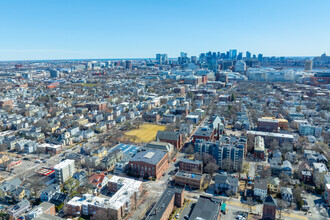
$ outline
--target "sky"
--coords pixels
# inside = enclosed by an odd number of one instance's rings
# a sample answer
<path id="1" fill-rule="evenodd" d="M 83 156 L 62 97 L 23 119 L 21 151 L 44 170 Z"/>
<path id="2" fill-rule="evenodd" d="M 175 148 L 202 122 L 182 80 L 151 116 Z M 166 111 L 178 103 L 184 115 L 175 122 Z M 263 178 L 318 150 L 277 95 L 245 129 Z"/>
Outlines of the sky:
<path id="1" fill-rule="evenodd" d="M 154 58 L 156 53 L 167 53 L 169 57 L 178 57 L 181 51 L 187 52 L 189 56 L 198 55 L 203 52 L 212 51 L 224 52 L 230 49 L 236 49 L 243 52 L 248 51 L 256 54 L 261 53 L 265 56 L 319 56 L 325 52 L 330 54 L 330 0 L 93 0 L 8 0 L 0 2 L 0 60 L 74 59 Z"/>

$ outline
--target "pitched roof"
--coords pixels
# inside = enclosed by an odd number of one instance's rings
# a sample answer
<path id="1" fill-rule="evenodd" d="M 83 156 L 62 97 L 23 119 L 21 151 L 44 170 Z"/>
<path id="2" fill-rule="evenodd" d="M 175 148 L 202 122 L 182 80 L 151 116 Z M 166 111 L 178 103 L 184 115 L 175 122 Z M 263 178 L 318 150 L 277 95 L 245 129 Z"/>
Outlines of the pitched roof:
<path id="1" fill-rule="evenodd" d="M 254 184 L 254 188 L 262 189 L 263 190 L 267 190 L 267 180 L 263 179 L 259 179 L 257 180 L 256 180 Z"/>
<path id="2" fill-rule="evenodd" d="M 218 219 L 219 211 L 220 213 L 220 208 L 221 200 L 216 199 L 204 196 L 200 196 L 191 214 L 190 219 L 201 219 L 214 220 Z"/>
<path id="3" fill-rule="evenodd" d="M 157 134 L 156 139 L 174 140 L 175 141 L 179 139 L 180 135 L 180 133 L 179 132 L 165 131 L 158 131 Z"/>
<path id="4" fill-rule="evenodd" d="M 277 203 L 276 202 L 271 195 L 268 195 L 264 201 L 263 205 L 264 204 L 266 204 L 272 206 L 277 206 Z"/>

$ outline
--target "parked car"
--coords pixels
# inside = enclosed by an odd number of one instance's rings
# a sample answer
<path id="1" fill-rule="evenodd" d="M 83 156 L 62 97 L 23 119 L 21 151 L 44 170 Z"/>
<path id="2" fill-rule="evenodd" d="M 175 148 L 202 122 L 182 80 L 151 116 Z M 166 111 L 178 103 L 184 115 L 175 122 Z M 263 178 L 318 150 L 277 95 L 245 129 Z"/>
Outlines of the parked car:
<path id="1" fill-rule="evenodd" d="M 308 205 L 303 205 L 302 209 L 300 210 L 305 211 L 307 212 L 310 208 Z"/>

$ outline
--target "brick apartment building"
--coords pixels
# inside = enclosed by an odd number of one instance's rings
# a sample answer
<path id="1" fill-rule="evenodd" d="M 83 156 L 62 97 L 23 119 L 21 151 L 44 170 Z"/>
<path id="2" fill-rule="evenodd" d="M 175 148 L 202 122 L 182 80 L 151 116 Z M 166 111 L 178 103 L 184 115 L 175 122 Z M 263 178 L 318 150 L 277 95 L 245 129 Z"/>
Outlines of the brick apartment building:
<path id="1" fill-rule="evenodd" d="M 69 216 L 81 216 L 79 215 L 91 216 L 91 219 L 97 219 L 93 216 L 100 210 L 109 210 L 111 215 L 112 219 L 123 219 L 124 216 L 131 211 L 131 208 L 135 206 L 135 198 L 139 198 L 142 190 L 142 182 L 128 178 L 121 177 L 117 176 L 113 176 L 108 183 L 108 187 L 111 188 L 116 189 L 111 197 L 100 197 L 93 195 L 89 194 L 85 194 L 81 197 L 75 197 L 70 200 L 67 204 L 67 212 Z"/>
<path id="2" fill-rule="evenodd" d="M 178 94 L 183 95 L 185 94 L 185 87 L 177 87 L 173 89 L 173 92 Z"/>
<path id="3" fill-rule="evenodd" d="M 156 140 L 158 141 L 170 143 L 171 144 L 177 149 L 181 147 L 183 137 L 181 136 L 183 135 L 178 132 L 164 131 L 158 131 L 156 136 Z"/>
<path id="4" fill-rule="evenodd" d="M 143 114 L 143 119 L 147 122 L 158 122 L 160 119 L 160 115 L 156 112 L 145 112 L 147 113 Z"/>
<path id="5" fill-rule="evenodd" d="M 203 174 L 192 173 L 183 171 L 178 171 L 174 177 L 175 183 L 176 184 L 184 186 L 188 186 L 191 188 L 200 189 L 202 188 L 205 177 L 205 175 Z"/>
<path id="6" fill-rule="evenodd" d="M 168 153 L 163 151 L 157 150 L 146 150 L 148 151 L 143 151 L 135 155 L 129 162 L 129 168 L 128 168 L 132 175 L 137 175 L 143 177 L 152 177 L 157 179 L 161 177 L 169 167 L 168 158 Z"/>
<path id="7" fill-rule="evenodd" d="M 270 132 L 278 132 L 278 128 L 279 128 L 283 130 L 287 130 L 288 128 L 288 121 L 285 119 L 279 119 L 272 117 L 261 117 L 263 118 L 259 118 L 258 121 L 257 126 L 259 131 Z"/>
<path id="8" fill-rule="evenodd" d="M 147 216 L 146 220 L 168 220 L 175 206 L 178 207 L 182 207 L 184 202 L 184 189 L 182 188 L 168 187 L 163 193 L 160 197 L 158 201 Z"/>
<path id="9" fill-rule="evenodd" d="M 196 173 L 202 174 L 203 172 L 203 162 L 201 161 L 195 160 L 191 160 L 184 158 L 179 162 L 179 170 L 184 171 Z"/>

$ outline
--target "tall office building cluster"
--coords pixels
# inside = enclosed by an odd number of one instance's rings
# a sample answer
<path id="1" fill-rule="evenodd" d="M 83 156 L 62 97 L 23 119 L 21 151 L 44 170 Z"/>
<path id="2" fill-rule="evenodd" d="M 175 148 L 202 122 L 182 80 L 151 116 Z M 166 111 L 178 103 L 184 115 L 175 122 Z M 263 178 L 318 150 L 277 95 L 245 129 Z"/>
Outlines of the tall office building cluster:
<path id="1" fill-rule="evenodd" d="M 162 64 L 167 63 L 168 59 L 168 58 L 167 54 L 156 54 L 156 61 L 158 64 Z"/>

